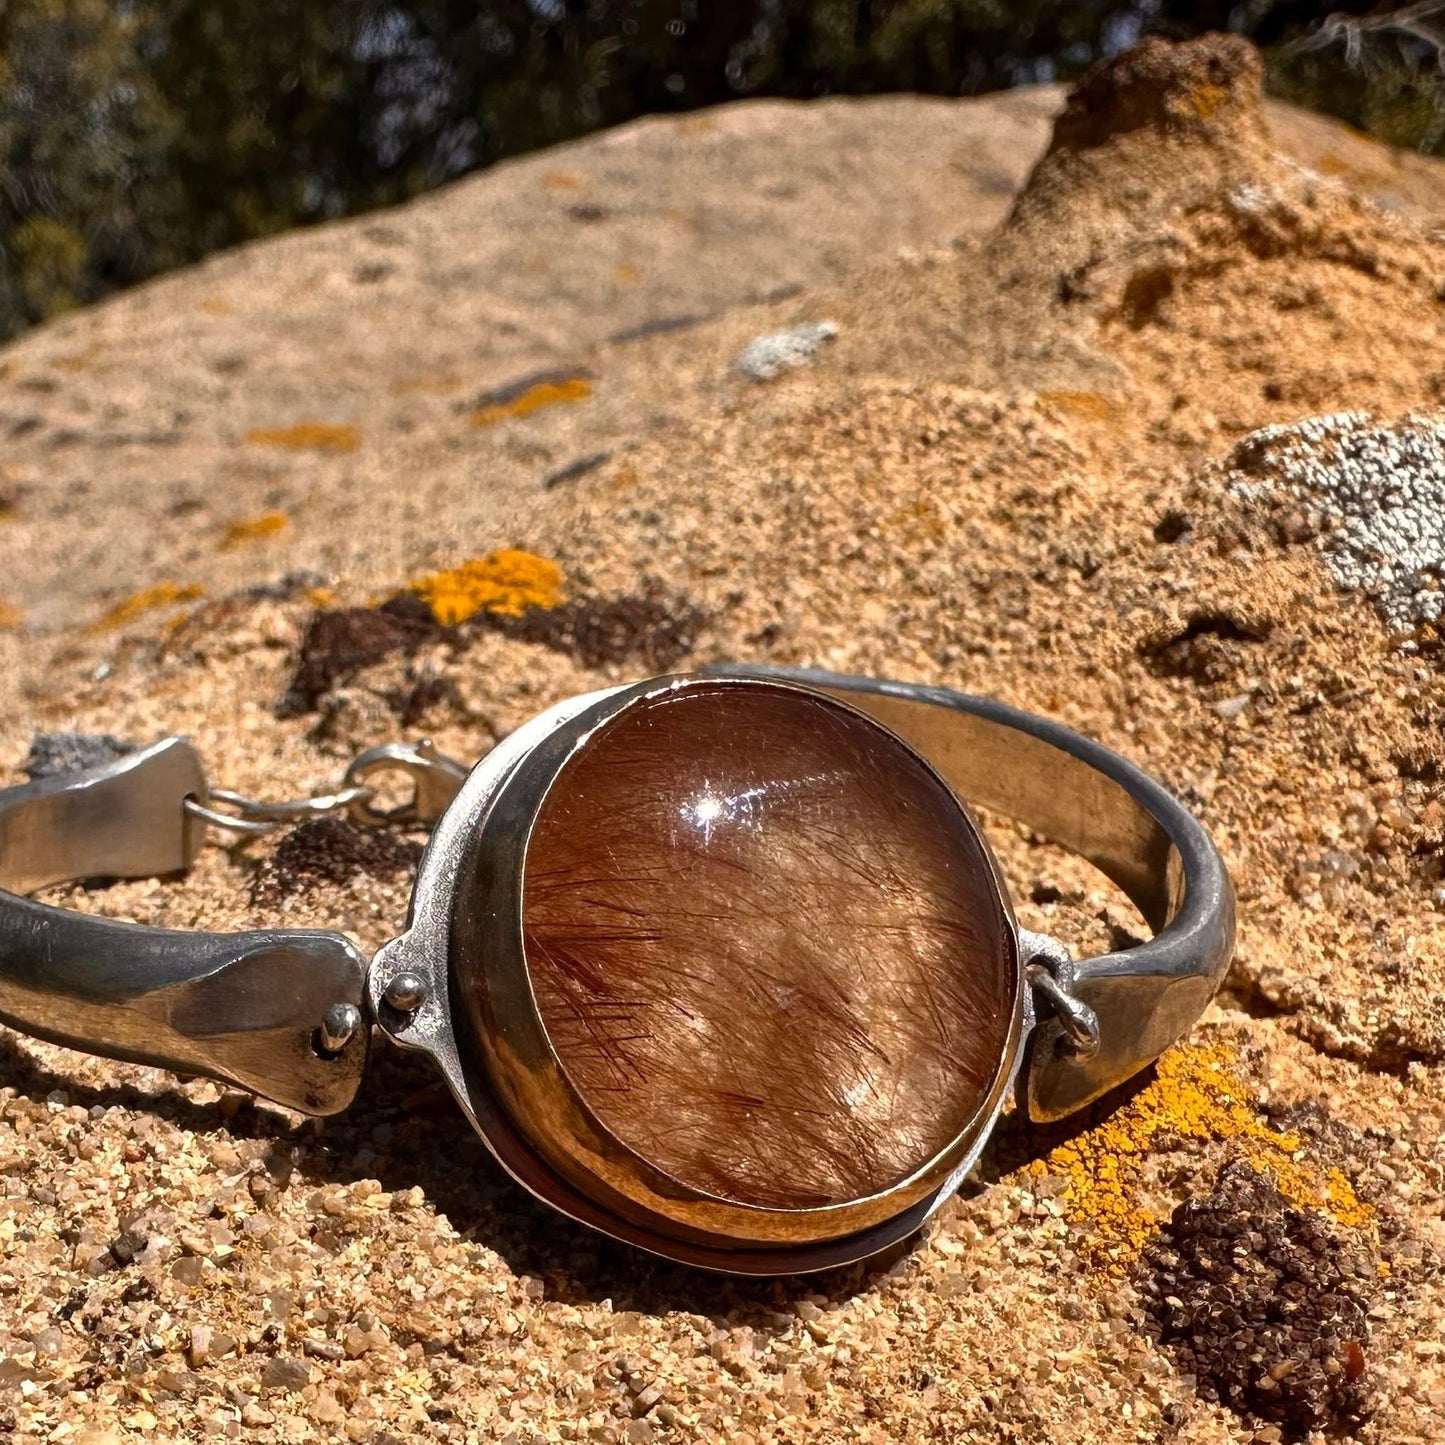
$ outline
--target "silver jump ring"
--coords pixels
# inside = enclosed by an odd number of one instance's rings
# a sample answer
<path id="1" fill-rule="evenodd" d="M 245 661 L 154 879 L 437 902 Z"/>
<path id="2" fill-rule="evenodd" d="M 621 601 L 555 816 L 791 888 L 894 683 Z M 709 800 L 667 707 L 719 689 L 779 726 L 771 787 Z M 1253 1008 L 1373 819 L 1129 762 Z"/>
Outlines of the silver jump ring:
<path id="1" fill-rule="evenodd" d="M 244 817 L 223 812 L 208 806 L 194 797 L 188 797 L 183 800 L 183 806 L 187 814 L 210 825 L 250 837 L 259 837 L 269 833 L 277 826 L 274 822 L 251 820 Z"/>
<path id="2" fill-rule="evenodd" d="M 218 788 L 210 789 L 206 803 L 192 797 L 185 800 L 185 808 L 190 814 L 218 827 L 249 836 L 262 836 L 281 824 L 328 816 L 344 811 L 354 814 L 356 809 L 365 807 L 374 795 L 374 789 L 362 784 L 347 784 L 333 793 L 279 802 L 267 803 L 230 790 Z M 225 812 L 209 806 L 210 802 L 217 802 L 236 811 Z"/>

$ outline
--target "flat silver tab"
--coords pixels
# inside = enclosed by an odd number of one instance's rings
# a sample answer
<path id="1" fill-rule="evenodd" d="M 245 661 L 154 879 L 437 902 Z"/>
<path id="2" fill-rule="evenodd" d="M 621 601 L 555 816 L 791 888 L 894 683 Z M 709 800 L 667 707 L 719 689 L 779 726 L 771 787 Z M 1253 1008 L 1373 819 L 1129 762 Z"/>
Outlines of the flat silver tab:
<path id="1" fill-rule="evenodd" d="M 51 776 L 0 792 L 0 888 L 24 894 L 48 884 L 76 879 L 161 876 L 189 869 L 203 844 L 204 828 L 184 810 L 188 796 L 204 801 L 208 790 L 200 758 L 189 743 L 170 737 L 153 746 L 84 772 Z"/>
<path id="2" fill-rule="evenodd" d="M 98 768 L 44 779 L 0 792 L 0 890 L 0 931 L 0 1021 L 40 1038 L 101 1055 L 221 1079 L 303 1112 L 328 1115 L 345 1107 L 355 1094 L 367 1054 L 370 1026 L 359 1028 L 340 1050 L 328 1049 L 320 1031 L 337 1005 L 362 1011 L 365 959 L 343 935 L 313 930 L 264 930 L 235 934 L 204 934 L 148 928 L 55 908 L 15 894 L 69 879 L 163 875 L 188 868 L 199 850 L 205 825 L 187 812 L 187 799 L 205 800 L 207 787 L 198 757 L 186 742 L 172 738 Z"/>

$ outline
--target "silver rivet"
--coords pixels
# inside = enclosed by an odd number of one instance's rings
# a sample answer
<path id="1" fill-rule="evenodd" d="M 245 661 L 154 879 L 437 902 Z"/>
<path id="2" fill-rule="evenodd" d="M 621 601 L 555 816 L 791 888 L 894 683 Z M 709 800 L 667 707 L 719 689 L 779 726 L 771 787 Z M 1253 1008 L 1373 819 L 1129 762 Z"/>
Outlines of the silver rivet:
<path id="1" fill-rule="evenodd" d="M 413 1014 L 425 1000 L 427 992 L 425 981 L 415 972 L 404 971 L 395 975 L 387 984 L 383 994 L 384 1001 L 391 1008 L 402 1014 Z"/>
<path id="2" fill-rule="evenodd" d="M 362 1025 L 362 1015 L 357 1006 L 350 1003 L 334 1003 L 326 1011 L 317 1032 L 317 1040 L 319 1051 L 325 1054 L 336 1054 L 342 1051 L 355 1036 Z"/>

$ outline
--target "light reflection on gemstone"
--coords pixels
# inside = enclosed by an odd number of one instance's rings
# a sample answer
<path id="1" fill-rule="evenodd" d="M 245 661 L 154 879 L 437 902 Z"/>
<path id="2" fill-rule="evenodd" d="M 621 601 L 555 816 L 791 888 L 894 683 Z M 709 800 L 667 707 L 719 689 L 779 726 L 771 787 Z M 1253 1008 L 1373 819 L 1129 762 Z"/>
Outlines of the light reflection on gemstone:
<path id="1" fill-rule="evenodd" d="M 775 779 L 768 785 L 756 786 L 730 794 L 724 794 L 708 783 L 679 808 L 679 816 L 702 835 L 704 843 L 710 843 L 715 826 L 721 823 L 758 830 L 763 824 L 763 809 L 768 800 L 796 792 L 836 785 L 846 788 L 846 780 L 834 769 L 796 778 Z"/>
<path id="2" fill-rule="evenodd" d="M 683 805 L 679 811 L 684 821 L 701 833 L 705 844 L 711 841 L 714 827 L 720 823 L 757 829 L 761 825 L 760 804 L 765 797 L 766 788 L 756 787 L 730 795 L 721 795 L 705 783 L 703 788 Z"/>

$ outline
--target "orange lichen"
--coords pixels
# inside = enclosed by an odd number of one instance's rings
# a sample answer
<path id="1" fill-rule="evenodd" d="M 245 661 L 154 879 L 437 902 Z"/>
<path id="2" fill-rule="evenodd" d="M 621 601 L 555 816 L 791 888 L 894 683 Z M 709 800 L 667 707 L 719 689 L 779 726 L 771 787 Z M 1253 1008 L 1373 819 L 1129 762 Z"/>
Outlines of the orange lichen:
<path id="1" fill-rule="evenodd" d="M 222 550 L 231 550 L 248 542 L 276 535 L 289 526 L 289 519 L 285 513 L 274 511 L 253 517 L 236 519 L 229 524 L 221 542 Z"/>
<path id="2" fill-rule="evenodd" d="M 252 428 L 245 438 L 250 444 L 296 450 L 313 450 L 346 453 L 355 451 L 359 444 L 359 433 L 354 425 L 303 421 L 285 427 L 273 428 Z"/>
<path id="3" fill-rule="evenodd" d="M 1222 103 L 1227 100 L 1229 92 L 1227 87 L 1210 82 L 1204 82 L 1193 87 L 1188 96 L 1188 104 L 1195 116 L 1202 121 L 1210 119 Z"/>
<path id="4" fill-rule="evenodd" d="M 616 468 L 607 482 L 608 491 L 616 495 L 622 495 L 633 491 L 638 487 L 640 480 L 638 473 L 632 466 L 625 464 Z"/>
<path id="5" fill-rule="evenodd" d="M 555 191 L 577 191 L 585 188 L 586 182 L 584 178 L 572 172 L 558 171 L 547 171 L 541 175 L 540 180 L 544 189 Z"/>
<path id="6" fill-rule="evenodd" d="M 1039 402 L 1054 410 L 1083 419 L 1108 423 L 1118 419 L 1119 409 L 1115 402 L 1101 393 L 1075 390 L 1052 390 L 1038 393 Z"/>
<path id="7" fill-rule="evenodd" d="M 129 596 L 111 608 L 89 631 L 95 632 L 106 631 L 127 625 L 147 612 L 198 600 L 204 596 L 204 589 L 194 584 L 179 584 L 172 581 L 162 581 Z"/>
<path id="8" fill-rule="evenodd" d="M 517 618 L 532 610 L 554 608 L 564 600 L 561 568 L 552 560 L 516 549 L 504 549 L 467 562 L 456 568 L 419 578 L 410 587 L 427 604 L 436 620 L 444 626 L 454 626 L 482 612 Z"/>
<path id="9" fill-rule="evenodd" d="M 23 620 L 24 613 L 18 608 L 8 602 L 0 601 L 0 630 L 10 630 L 16 628 Z"/>
<path id="10" fill-rule="evenodd" d="M 592 395 L 594 389 L 592 381 L 581 375 L 541 380 L 512 397 L 479 407 L 471 413 L 470 420 L 474 427 L 487 427 L 509 418 L 521 418 L 548 407 L 582 400 Z"/>
<path id="11" fill-rule="evenodd" d="M 1323 1167 L 1305 1157 L 1301 1138 L 1272 1129 L 1262 1118 L 1233 1053 L 1223 1047 L 1181 1046 L 1166 1052 L 1157 1063 L 1155 1078 L 1110 1116 L 1027 1167 L 1035 1177 L 1062 1175 L 1066 1183 L 1063 1199 L 1065 1217 L 1074 1228 L 1080 1253 L 1094 1267 L 1116 1274 L 1132 1264 L 1164 1219 L 1143 1199 L 1147 1157 L 1177 1146 L 1178 1141 L 1227 1142 L 1256 1170 L 1269 1177 L 1292 1206 L 1323 1211 L 1348 1228 L 1370 1226 L 1375 1211 L 1359 1197 L 1341 1170 Z"/>

